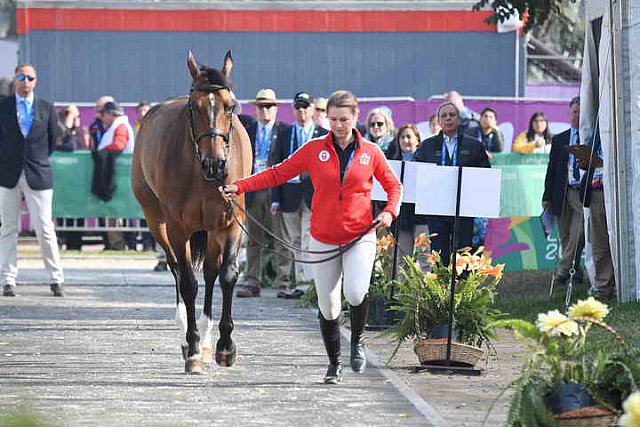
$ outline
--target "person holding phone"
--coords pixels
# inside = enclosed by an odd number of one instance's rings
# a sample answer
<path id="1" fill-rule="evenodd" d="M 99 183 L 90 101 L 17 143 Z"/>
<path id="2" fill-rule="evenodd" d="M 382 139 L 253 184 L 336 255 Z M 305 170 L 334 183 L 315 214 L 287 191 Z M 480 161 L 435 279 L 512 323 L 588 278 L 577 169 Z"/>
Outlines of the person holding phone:
<path id="1" fill-rule="evenodd" d="M 545 188 L 542 199 L 543 210 L 548 211 L 554 215 L 557 219 L 562 250 L 561 259 L 556 268 L 554 275 L 554 282 L 559 285 L 564 285 L 569 280 L 571 267 L 575 267 L 575 277 L 577 282 L 584 281 L 580 261 L 585 244 L 584 229 L 584 217 L 582 199 L 580 194 L 581 178 L 578 158 L 570 151 L 575 147 L 580 147 L 579 127 L 580 117 L 580 97 L 574 97 L 569 104 L 569 112 L 570 128 L 552 138 L 551 150 L 545 180 Z"/>

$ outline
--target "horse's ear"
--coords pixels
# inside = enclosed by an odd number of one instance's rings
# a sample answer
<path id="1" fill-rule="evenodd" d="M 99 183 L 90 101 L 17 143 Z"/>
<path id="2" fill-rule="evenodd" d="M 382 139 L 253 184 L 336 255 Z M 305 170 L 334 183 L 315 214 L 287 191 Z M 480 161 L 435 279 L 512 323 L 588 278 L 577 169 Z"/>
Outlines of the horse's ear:
<path id="1" fill-rule="evenodd" d="M 230 76 L 233 66 L 233 60 L 231 52 L 231 50 L 229 50 L 225 55 L 223 67 L 221 71 L 224 76 L 228 78 Z"/>
<path id="2" fill-rule="evenodd" d="M 199 67 L 197 62 L 191 50 L 189 50 L 188 54 L 187 65 L 191 74 L 192 78 L 195 79 L 199 72 Z"/>

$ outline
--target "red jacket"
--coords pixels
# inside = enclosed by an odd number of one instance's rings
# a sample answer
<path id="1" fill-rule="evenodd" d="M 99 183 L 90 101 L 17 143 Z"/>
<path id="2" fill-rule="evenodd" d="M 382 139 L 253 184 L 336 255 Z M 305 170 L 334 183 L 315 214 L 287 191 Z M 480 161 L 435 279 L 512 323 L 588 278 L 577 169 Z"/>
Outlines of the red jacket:
<path id="1" fill-rule="evenodd" d="M 238 194 L 280 185 L 299 174 L 308 172 L 315 190 L 311 208 L 311 235 L 318 241 L 329 244 L 344 244 L 359 236 L 373 222 L 371 196 L 374 176 L 382 185 L 388 196 L 388 200 L 384 210 L 392 214 L 394 218 L 398 215 L 402 191 L 402 186 L 387 162 L 384 155 L 377 145 L 363 139 L 359 132 L 354 132 L 357 136 L 357 145 L 351 163 L 346 171 L 344 181 L 340 184 L 339 161 L 333 142 L 333 134 L 330 133 L 323 137 L 311 140 L 281 163 L 252 176 L 234 182 L 238 187 Z"/>

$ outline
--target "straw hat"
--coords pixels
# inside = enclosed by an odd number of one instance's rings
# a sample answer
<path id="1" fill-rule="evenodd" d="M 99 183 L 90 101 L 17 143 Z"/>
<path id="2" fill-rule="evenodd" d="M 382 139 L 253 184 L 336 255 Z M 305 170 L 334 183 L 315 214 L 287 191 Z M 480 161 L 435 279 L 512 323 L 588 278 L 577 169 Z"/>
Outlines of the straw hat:
<path id="1" fill-rule="evenodd" d="M 260 89 L 256 95 L 256 99 L 250 103 L 258 105 L 265 104 L 281 104 L 281 102 L 277 100 L 276 95 L 274 90 L 269 88 Z"/>
<path id="2" fill-rule="evenodd" d="M 316 109 L 321 109 L 326 110 L 327 106 L 327 99 L 323 97 L 320 97 L 315 99 L 315 105 Z"/>

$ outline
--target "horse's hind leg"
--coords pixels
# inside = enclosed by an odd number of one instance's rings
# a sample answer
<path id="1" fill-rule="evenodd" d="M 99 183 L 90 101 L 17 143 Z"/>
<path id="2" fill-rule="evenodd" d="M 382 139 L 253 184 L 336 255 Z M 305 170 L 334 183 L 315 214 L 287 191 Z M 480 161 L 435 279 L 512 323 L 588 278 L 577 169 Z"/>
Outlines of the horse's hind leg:
<path id="1" fill-rule="evenodd" d="M 216 363 L 221 366 L 232 366 L 236 360 L 236 349 L 235 344 L 231 336 L 234 326 L 232 315 L 232 304 L 234 288 L 238 277 L 238 266 L 237 257 L 241 241 L 239 227 L 233 227 L 230 232 L 224 246 L 222 265 L 220 272 L 220 281 L 223 298 L 222 312 L 219 324 L 220 337 L 216 345 Z"/>
<path id="2" fill-rule="evenodd" d="M 198 321 L 198 327 L 201 334 L 201 339 L 200 343 L 203 364 L 207 367 L 211 362 L 213 356 L 212 339 L 212 330 L 213 326 L 212 313 L 212 305 L 214 285 L 219 273 L 220 263 L 219 257 L 220 255 L 220 248 L 213 238 L 209 238 L 207 252 L 205 257 L 203 266 L 205 283 L 205 294 L 203 311 Z"/>

